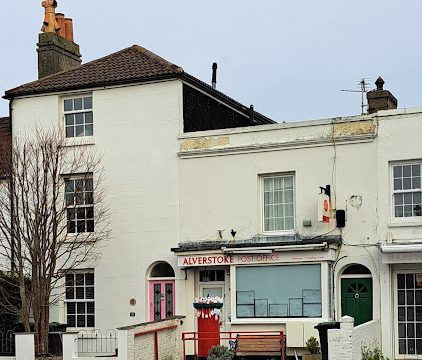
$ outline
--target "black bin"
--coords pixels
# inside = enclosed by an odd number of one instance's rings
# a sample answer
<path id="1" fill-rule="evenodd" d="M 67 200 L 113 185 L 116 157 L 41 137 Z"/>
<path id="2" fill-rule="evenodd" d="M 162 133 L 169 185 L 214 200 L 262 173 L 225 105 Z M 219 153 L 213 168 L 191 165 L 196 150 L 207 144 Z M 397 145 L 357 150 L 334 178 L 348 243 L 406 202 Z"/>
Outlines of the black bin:
<path id="1" fill-rule="evenodd" d="M 62 355 L 62 334 L 66 332 L 67 324 L 54 323 L 50 323 L 49 326 L 49 332 L 48 336 L 49 340 L 48 352 L 51 354 L 56 355 Z"/>
<path id="2" fill-rule="evenodd" d="M 339 329 L 340 327 L 340 322 L 324 322 L 319 324 L 314 327 L 314 328 L 318 330 L 319 334 L 321 350 L 322 358 L 322 360 L 328 360 L 328 330 L 331 329 Z"/>

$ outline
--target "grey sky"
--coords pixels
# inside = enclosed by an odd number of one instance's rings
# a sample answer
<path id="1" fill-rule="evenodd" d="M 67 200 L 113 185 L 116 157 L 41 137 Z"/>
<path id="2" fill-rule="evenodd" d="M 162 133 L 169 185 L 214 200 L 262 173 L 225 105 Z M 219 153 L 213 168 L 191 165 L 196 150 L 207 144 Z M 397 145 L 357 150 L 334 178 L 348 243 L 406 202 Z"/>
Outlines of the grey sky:
<path id="1" fill-rule="evenodd" d="M 339 92 L 344 88 L 358 89 L 357 84 L 361 77 L 369 77 L 372 84 L 380 74 L 386 82 L 386 86 L 398 99 L 400 107 L 422 106 L 420 83 L 422 79 L 421 67 L 422 61 L 421 28 L 422 0 L 256 0 L 169 0 L 165 1 L 127 0 L 57 0 L 59 5 L 57 10 L 74 19 L 75 42 L 80 45 L 84 63 L 134 44 L 143 46 L 183 68 L 189 73 L 210 83 L 212 61 L 219 62 L 218 89 L 246 105 L 254 104 L 255 109 L 277 121 L 289 121 L 311 119 L 360 113 L 360 94 Z M 37 65 L 36 44 L 43 17 L 41 0 L 2 1 L 0 15 L 1 52 L 0 61 L 0 91 L 3 95 L 5 90 L 36 79 Z M 0 116 L 8 115 L 8 101 L 0 100 Z"/>

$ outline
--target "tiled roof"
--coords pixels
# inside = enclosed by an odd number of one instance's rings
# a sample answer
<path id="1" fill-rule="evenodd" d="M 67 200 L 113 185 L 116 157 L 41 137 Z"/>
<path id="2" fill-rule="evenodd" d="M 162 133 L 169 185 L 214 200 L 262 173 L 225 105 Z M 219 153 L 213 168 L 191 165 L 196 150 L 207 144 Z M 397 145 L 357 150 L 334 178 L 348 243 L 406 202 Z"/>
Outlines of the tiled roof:
<path id="1" fill-rule="evenodd" d="M 22 95 L 26 95 L 55 92 L 116 84 L 134 83 L 134 82 L 163 77 L 164 78 L 173 76 L 184 71 L 182 68 L 167 61 L 155 54 L 139 46 L 135 45 L 91 62 L 90 62 L 69 70 L 60 72 L 10 90 L 6 91 L 5 98 L 9 98 Z"/>
<path id="2" fill-rule="evenodd" d="M 10 131 L 10 120 L 8 117 L 0 118 L 0 179 L 5 177 L 6 171 L 6 163 L 10 157 L 11 132 Z"/>
<path id="3" fill-rule="evenodd" d="M 41 94 L 74 90 L 80 90 L 104 86 L 118 85 L 177 78 L 194 85 L 225 103 L 237 109 L 249 117 L 249 108 L 243 105 L 207 84 L 185 72 L 181 67 L 177 66 L 144 48 L 137 45 L 133 46 L 69 70 L 60 72 L 20 86 L 5 92 L 4 98 L 9 99 L 20 96 Z M 274 123 L 274 121 L 255 111 L 255 124 L 263 124 Z"/>

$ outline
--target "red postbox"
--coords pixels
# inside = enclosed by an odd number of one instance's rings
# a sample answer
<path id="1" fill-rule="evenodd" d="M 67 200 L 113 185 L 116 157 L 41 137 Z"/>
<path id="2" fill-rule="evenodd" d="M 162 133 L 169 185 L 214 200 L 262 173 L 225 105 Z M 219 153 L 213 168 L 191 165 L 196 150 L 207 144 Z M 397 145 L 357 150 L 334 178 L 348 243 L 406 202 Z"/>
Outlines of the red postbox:
<path id="1" fill-rule="evenodd" d="M 194 303 L 194 307 L 197 311 L 198 325 L 198 356 L 207 358 L 209 349 L 213 346 L 220 345 L 220 320 L 222 312 L 221 309 L 223 305 L 222 301 L 220 302 L 215 302 L 208 300 L 202 300 L 207 298 L 200 298 L 201 301 Z M 216 298 L 208 298 L 212 299 Z"/>

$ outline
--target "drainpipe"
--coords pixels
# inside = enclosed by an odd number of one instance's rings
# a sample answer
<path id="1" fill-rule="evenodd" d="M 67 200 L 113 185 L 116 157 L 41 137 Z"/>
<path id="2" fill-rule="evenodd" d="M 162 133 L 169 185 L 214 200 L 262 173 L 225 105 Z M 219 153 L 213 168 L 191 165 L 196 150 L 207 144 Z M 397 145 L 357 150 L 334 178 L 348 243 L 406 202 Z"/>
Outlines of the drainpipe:
<path id="1" fill-rule="evenodd" d="M 10 194 L 10 206 L 11 212 L 10 210 L 11 216 L 10 218 L 11 224 L 11 273 L 14 273 L 16 271 L 15 260 L 15 245 L 14 222 L 13 220 L 14 216 L 14 200 L 12 194 Z M 11 139 L 11 145 L 10 143 L 11 149 L 11 155 L 10 153 L 11 158 L 11 162 L 13 161 L 12 156 L 13 137 L 12 130 L 12 126 L 13 122 L 12 118 L 13 108 L 12 109 L 13 98 L 11 98 L 9 102 L 9 128 Z M 9 184 L 11 190 L 13 187 L 13 177 L 9 175 Z"/>

